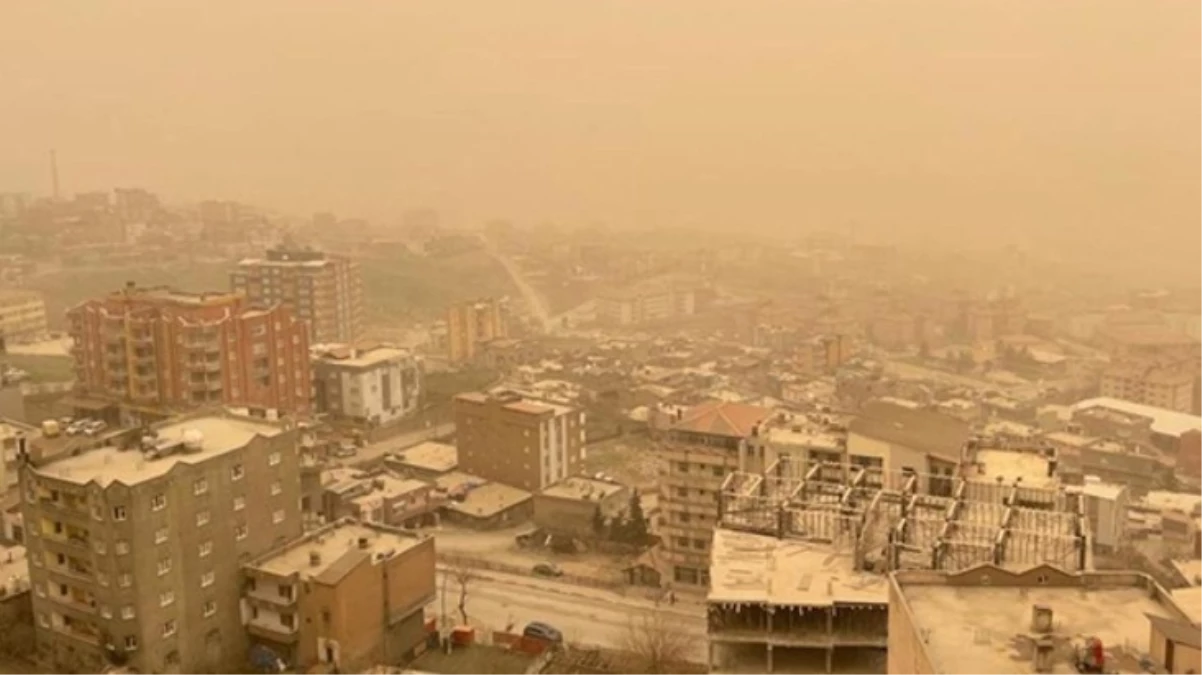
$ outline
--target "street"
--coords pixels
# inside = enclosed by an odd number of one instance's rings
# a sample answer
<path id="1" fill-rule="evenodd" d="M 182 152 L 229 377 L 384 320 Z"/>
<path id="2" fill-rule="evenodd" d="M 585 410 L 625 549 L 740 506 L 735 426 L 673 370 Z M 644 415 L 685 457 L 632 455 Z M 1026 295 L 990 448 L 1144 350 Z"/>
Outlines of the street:
<path id="1" fill-rule="evenodd" d="M 561 630 L 566 643 L 621 649 L 625 647 L 631 626 L 639 612 L 656 610 L 655 602 L 646 599 L 629 597 L 603 590 L 569 585 L 550 580 L 472 569 L 467 588 L 467 614 L 471 624 L 484 631 L 504 630 L 512 625 L 511 630 L 520 631 L 530 621 L 541 621 Z M 705 664 L 707 657 L 706 631 L 703 605 L 693 603 L 679 603 L 671 606 L 661 605 L 659 610 L 668 613 L 670 620 L 667 624 L 677 627 L 694 639 L 686 659 Z M 435 602 L 428 608 L 430 615 L 441 615 L 444 610 L 458 623 L 459 585 L 453 573 L 439 566 Z"/>
<path id="2" fill-rule="evenodd" d="M 350 463 L 355 466 L 362 467 L 370 466 L 383 457 L 386 453 L 409 448 L 424 442 L 447 436 L 454 433 L 455 427 L 453 423 L 447 423 L 396 436 L 359 448 Z"/>

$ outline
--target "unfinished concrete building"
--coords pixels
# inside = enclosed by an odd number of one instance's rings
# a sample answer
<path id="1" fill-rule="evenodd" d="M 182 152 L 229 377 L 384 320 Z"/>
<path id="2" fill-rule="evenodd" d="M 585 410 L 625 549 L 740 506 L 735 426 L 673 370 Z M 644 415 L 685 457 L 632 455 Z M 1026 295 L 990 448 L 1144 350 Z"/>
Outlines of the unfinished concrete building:
<path id="1" fill-rule="evenodd" d="M 746 664 L 758 652 L 766 672 L 788 672 L 794 660 L 807 659 L 801 669 L 812 669 L 824 659 L 827 671 L 850 669 L 865 673 L 883 663 L 887 634 L 887 596 L 882 575 L 894 570 L 923 569 L 954 572 L 985 563 L 1017 570 L 1048 563 L 1072 572 L 1088 567 L 1091 534 L 1079 497 L 1053 485 L 1024 485 L 1021 478 L 934 475 L 837 464 L 814 463 L 802 474 L 783 457 L 761 474 L 733 473 L 724 481 L 719 500 L 719 530 L 715 532 L 708 624 L 712 665 L 726 667 L 727 660 Z"/>

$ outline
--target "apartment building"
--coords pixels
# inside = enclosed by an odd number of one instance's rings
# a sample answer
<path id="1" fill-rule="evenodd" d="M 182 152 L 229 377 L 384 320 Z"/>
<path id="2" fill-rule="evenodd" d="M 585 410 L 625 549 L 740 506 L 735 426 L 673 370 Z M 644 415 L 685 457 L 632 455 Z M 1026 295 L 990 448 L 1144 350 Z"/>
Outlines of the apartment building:
<path id="1" fill-rule="evenodd" d="M 372 426 L 387 426 L 417 412 L 421 394 L 421 370 L 416 360 L 409 350 L 383 345 L 358 346 L 340 345 L 314 347 L 313 361 L 315 402 L 317 411 L 329 414 L 334 419 L 351 421 Z"/>
<path id="2" fill-rule="evenodd" d="M 3 454 L 3 461 L 0 465 L 0 495 L 17 486 L 19 479 L 19 455 L 21 450 L 26 448 L 29 440 L 37 436 L 39 432 L 36 428 L 14 420 L 0 418 L 0 450 Z"/>
<path id="3" fill-rule="evenodd" d="M 243 621 L 250 636 L 252 663 L 278 667 L 281 662 L 292 672 L 312 672 L 315 666 L 337 672 L 361 672 L 378 663 L 395 663 L 407 659 L 426 638 L 423 608 L 435 598 L 435 549 L 434 538 L 384 526 L 343 520 L 322 528 L 263 554 L 244 566 L 245 583 L 242 598 Z"/>
<path id="4" fill-rule="evenodd" d="M 41 461 L 31 455 L 21 469 L 21 490 L 32 586 L 38 659 L 56 672 L 98 672 L 108 665 L 126 665 L 140 672 L 236 672 L 245 662 L 248 647 L 239 605 L 242 589 L 241 562 L 302 534 L 297 431 L 288 424 L 222 414 L 186 418 L 154 427 L 146 437 L 132 439 L 128 447 L 103 447 Z"/>
<path id="5" fill-rule="evenodd" d="M 696 286 L 688 282 L 672 279 L 657 279 L 621 289 L 612 290 L 599 296 L 596 302 L 597 319 L 611 325 L 632 325 L 667 320 L 677 317 L 694 315 L 698 310 L 699 300 Z"/>
<path id="6" fill-rule="evenodd" d="M 454 404 L 459 470 L 482 478 L 530 492 L 536 492 L 580 471 L 584 453 L 585 429 L 585 413 L 573 407 L 525 398 L 511 392 L 501 392 L 494 394 L 468 393 L 457 395 Z"/>
<path id="7" fill-rule="evenodd" d="M 483 344 L 493 340 L 505 338 L 509 336 L 507 309 L 502 301 L 492 298 L 485 298 L 453 305 L 448 311 L 447 318 L 447 342 L 449 359 L 453 364 L 473 360 L 480 354 Z"/>
<path id="8" fill-rule="evenodd" d="M 1197 367 L 1193 363 L 1160 359 L 1123 360 L 1113 365 L 1103 372 L 1100 382 L 1100 395 L 1181 412 L 1192 412 L 1194 408 L 1195 383 L 1198 378 Z"/>
<path id="9" fill-rule="evenodd" d="M 844 335 L 824 335 L 805 340 L 795 349 L 793 364 L 799 372 L 809 374 L 821 374 L 832 373 L 849 360 L 851 356 L 850 340 Z"/>
<path id="10" fill-rule="evenodd" d="M 131 283 L 120 291 L 80 304 L 67 312 L 77 379 L 77 394 L 119 404 L 123 418 L 162 417 L 165 412 L 219 404 L 275 409 L 295 413 L 307 413 L 312 405 L 308 329 L 284 307 L 255 308 L 237 293 L 191 294 L 163 287 L 139 288 Z"/>
<path id="11" fill-rule="evenodd" d="M 309 326 L 309 335 L 311 343 L 354 342 L 363 332 L 363 295 L 361 274 L 357 263 L 349 259 L 309 249 L 290 249 L 282 247 L 268 250 L 263 258 L 243 259 L 230 275 L 232 291 L 246 295 L 251 303 L 260 306 L 282 305 Z"/>
<path id="12" fill-rule="evenodd" d="M 41 295 L 35 292 L 22 290 L 0 290 L 0 339 L 10 343 L 35 341 L 41 339 L 47 334 L 48 328 L 45 305 Z"/>
<path id="13" fill-rule="evenodd" d="M 709 585 L 710 549 L 713 531 L 719 520 L 719 497 L 723 483 L 729 473 L 740 470 L 759 471 L 764 467 L 763 445 L 757 443 L 759 426 L 771 418 L 771 409 L 739 403 L 715 401 L 701 404 L 678 414 L 658 445 L 657 452 L 660 463 L 660 488 L 659 503 L 662 522 L 658 529 L 663 541 L 665 563 L 671 568 L 671 578 L 675 583 L 693 586 Z"/>
<path id="14" fill-rule="evenodd" d="M 895 473 L 910 473 L 918 475 L 922 484 L 919 488 L 934 494 L 950 493 L 953 478 L 958 472 L 964 458 L 963 453 L 971 434 L 970 426 L 957 418 L 934 411 L 913 408 L 882 400 L 874 400 L 865 405 L 848 426 L 846 461 L 852 466 Z"/>

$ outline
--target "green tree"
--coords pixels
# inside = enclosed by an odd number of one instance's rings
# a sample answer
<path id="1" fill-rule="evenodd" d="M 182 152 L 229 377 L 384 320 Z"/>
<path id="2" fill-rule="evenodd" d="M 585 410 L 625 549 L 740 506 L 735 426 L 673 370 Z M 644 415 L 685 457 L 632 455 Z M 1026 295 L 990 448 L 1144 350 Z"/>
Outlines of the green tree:
<path id="1" fill-rule="evenodd" d="M 625 523 L 623 539 L 631 543 L 641 543 L 646 540 L 648 532 L 648 524 L 641 503 L 641 496 L 637 490 L 632 490 L 627 517 Z"/>

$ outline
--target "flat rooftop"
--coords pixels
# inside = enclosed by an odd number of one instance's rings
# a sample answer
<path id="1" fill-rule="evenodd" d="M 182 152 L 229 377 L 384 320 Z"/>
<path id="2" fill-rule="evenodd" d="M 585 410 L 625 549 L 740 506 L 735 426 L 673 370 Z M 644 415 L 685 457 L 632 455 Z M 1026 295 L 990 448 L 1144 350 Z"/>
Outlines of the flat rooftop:
<path id="1" fill-rule="evenodd" d="M 1172 436 L 1179 436 L 1189 431 L 1202 430 L 1202 417 L 1152 406 L 1145 405 L 1108 397 L 1099 397 L 1080 401 L 1072 406 L 1072 410 L 1079 411 L 1099 407 L 1139 416 L 1151 418 L 1151 428 L 1154 432 Z"/>
<path id="2" fill-rule="evenodd" d="M 583 477 L 570 477 L 545 488 L 541 494 L 545 496 L 565 499 L 599 501 L 623 490 L 623 485 L 612 482 Z"/>
<path id="3" fill-rule="evenodd" d="M 426 537 L 422 535 L 404 533 L 350 521 L 344 521 L 311 533 L 255 560 L 247 567 L 275 576 L 286 577 L 295 574 L 324 583 L 334 583 L 367 556 L 374 557 L 378 554 L 398 554 L 419 545 Z"/>
<path id="4" fill-rule="evenodd" d="M 1150 597 L 1148 589 L 1135 585 L 1094 588 L 1075 586 L 955 586 L 944 584 L 902 584 L 900 587 L 917 633 L 925 637 L 926 649 L 935 673 L 1034 673 L 1030 643 L 1026 642 L 1035 604 L 1052 609 L 1057 634 L 1069 637 L 1097 636 L 1110 651 L 1134 644 L 1133 656 L 1146 651 L 1149 638 L 1150 624 L 1146 615 L 1173 617 L 1171 610 Z M 1063 657 L 1049 671 L 1055 673 L 1077 673 L 1076 669 Z M 1107 672 L 1142 672 L 1123 665 L 1120 657 L 1108 663 Z"/>
<path id="5" fill-rule="evenodd" d="M 391 457 L 400 464 L 425 471 L 444 473 L 452 471 L 458 466 L 458 454 L 457 449 L 454 445 L 429 441 L 391 453 Z"/>
<path id="6" fill-rule="evenodd" d="M 834 452 L 842 452 L 845 448 L 840 443 L 839 435 L 814 426 L 787 426 L 775 426 L 767 428 L 767 436 L 770 443 L 823 450 Z"/>
<path id="7" fill-rule="evenodd" d="M 364 479 L 363 482 L 370 485 L 372 490 L 366 494 L 355 498 L 351 501 L 361 506 L 369 507 L 373 501 L 383 499 L 391 499 L 430 487 L 430 483 L 414 479 L 401 478 L 387 474 L 379 474 Z"/>
<path id="8" fill-rule="evenodd" d="M 469 488 L 462 501 L 451 500 L 447 504 L 447 508 L 463 515 L 480 518 L 487 518 L 505 511 L 531 499 L 531 494 L 521 489 L 497 483 L 485 482 L 484 484 Z"/>
<path id="9" fill-rule="evenodd" d="M 357 348 L 347 345 L 322 345 L 310 350 L 317 355 L 321 363 L 340 367 L 353 368 L 365 368 L 407 359 L 412 355 L 409 351 L 400 347 L 386 346 L 378 346 L 362 348 Z"/>
<path id="10" fill-rule="evenodd" d="M 201 435 L 201 449 L 197 452 L 179 452 L 157 459 L 149 459 L 138 449 L 122 450 L 111 445 L 55 460 L 35 470 L 40 475 L 81 485 L 93 483 L 104 486 L 114 483 L 132 485 L 164 476 L 178 464 L 199 464 L 245 446 L 258 436 L 273 437 L 285 432 L 282 426 L 249 419 L 214 415 L 183 420 L 155 428 L 161 445 L 182 442 L 185 432 L 196 430 Z"/>
<path id="11" fill-rule="evenodd" d="M 801 606 L 829 606 L 839 603 L 888 604 L 888 584 L 884 577 L 855 570 L 852 551 L 839 549 L 832 545 L 785 539 L 719 528 L 714 530 L 710 581 L 709 603 L 738 603 Z"/>
<path id="12" fill-rule="evenodd" d="M 977 466 L 977 471 L 970 474 L 970 480 L 996 482 L 1000 477 L 1006 485 L 1014 483 L 1019 478 L 1023 487 L 1054 489 L 1060 484 L 1056 475 L 1048 476 L 1049 460 L 1040 453 L 1001 449 L 982 449 L 977 451 L 974 458 Z"/>

